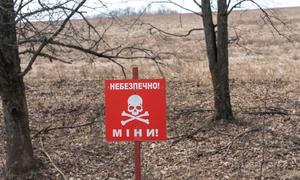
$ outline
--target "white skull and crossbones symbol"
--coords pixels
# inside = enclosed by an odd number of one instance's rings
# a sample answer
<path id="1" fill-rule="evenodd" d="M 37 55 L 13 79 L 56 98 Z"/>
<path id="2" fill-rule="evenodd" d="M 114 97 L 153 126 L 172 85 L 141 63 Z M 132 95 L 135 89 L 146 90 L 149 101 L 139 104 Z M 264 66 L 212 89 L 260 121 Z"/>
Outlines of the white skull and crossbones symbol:
<path id="1" fill-rule="evenodd" d="M 130 118 L 126 120 L 122 120 L 121 123 L 124 126 L 128 123 L 132 121 L 137 120 L 146 124 L 150 124 L 149 119 L 145 119 L 141 117 L 149 116 L 149 112 L 147 111 L 146 110 L 143 114 L 139 114 L 143 111 L 143 100 L 140 96 L 135 94 L 136 95 L 131 95 L 128 99 L 128 106 L 127 110 L 129 113 L 128 113 L 124 111 L 121 114 L 121 116 L 125 116 Z M 132 114 L 129 114 L 130 112 Z"/>

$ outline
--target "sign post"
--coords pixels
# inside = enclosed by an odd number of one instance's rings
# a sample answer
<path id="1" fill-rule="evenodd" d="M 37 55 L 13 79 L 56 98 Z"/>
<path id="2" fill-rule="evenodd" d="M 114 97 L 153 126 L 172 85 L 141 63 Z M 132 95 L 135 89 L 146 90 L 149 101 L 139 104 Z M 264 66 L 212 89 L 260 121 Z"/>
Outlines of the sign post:
<path id="1" fill-rule="evenodd" d="M 141 141 L 134 141 L 134 153 L 135 169 L 135 180 L 141 180 Z M 138 76 L 138 67 L 133 67 L 132 70 L 132 79 L 136 79 L 140 78 Z"/>
<path id="2" fill-rule="evenodd" d="M 106 141 L 134 141 L 135 180 L 141 180 L 141 141 L 166 141 L 166 83 L 165 79 L 139 79 L 138 74 L 138 68 L 134 67 L 132 70 L 132 80 L 105 80 L 105 103 L 106 125 Z"/>

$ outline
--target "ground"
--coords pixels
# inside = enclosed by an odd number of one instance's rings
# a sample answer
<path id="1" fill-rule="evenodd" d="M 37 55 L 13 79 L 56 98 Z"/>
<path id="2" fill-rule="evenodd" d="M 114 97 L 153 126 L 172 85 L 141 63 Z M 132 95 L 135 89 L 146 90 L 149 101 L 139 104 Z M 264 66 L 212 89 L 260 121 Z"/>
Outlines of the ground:
<path id="1" fill-rule="evenodd" d="M 237 124 L 215 124 L 211 122 L 213 111 L 212 105 L 213 101 L 211 87 L 207 84 L 202 84 L 196 81 L 169 81 L 167 90 L 168 134 L 168 142 L 146 142 L 142 144 L 143 172 L 145 179 L 259 179 L 260 175 L 270 179 L 287 178 L 299 178 L 300 146 L 299 101 L 295 101 L 295 97 L 300 97 L 299 84 L 295 86 L 297 82 L 279 81 L 237 81 L 233 79 L 231 84 L 232 92 L 232 100 Z M 31 129 L 36 158 L 43 163 L 37 173 L 37 179 L 63 179 L 54 165 L 57 166 L 66 177 L 76 179 L 132 179 L 134 174 L 133 159 L 133 143 L 107 143 L 104 139 L 105 126 L 104 121 L 104 108 L 103 81 L 92 80 L 94 81 L 60 81 L 27 83 L 27 89 L 31 121 Z M 4 153 L 1 153 L 1 162 L 4 163 Z M 0 152 L 5 152 L 2 146 Z M 51 159 L 47 157 L 46 152 Z"/>
<path id="2" fill-rule="evenodd" d="M 229 124 L 213 121 L 213 96 L 204 48 L 201 33 L 194 34 L 190 37 L 180 39 L 176 38 L 163 39 L 159 36 L 142 35 L 146 32 L 131 33 L 139 39 L 146 39 L 151 47 L 168 51 L 177 51 L 176 55 L 163 60 L 167 66 L 161 66 L 167 81 L 167 120 L 168 140 L 164 142 L 142 142 L 143 175 L 144 179 L 288 179 L 300 179 L 300 63 L 300 58 L 298 50 L 300 46 L 299 31 L 299 9 L 282 10 L 283 14 L 292 18 L 288 19 L 293 27 L 293 31 L 281 29 L 293 38 L 294 42 L 289 42 L 283 37 L 273 37 L 271 33 L 264 32 L 268 27 L 261 25 L 256 18 L 254 11 L 251 17 L 247 16 L 243 19 L 235 18 L 231 25 L 241 32 L 241 44 L 248 49 L 232 45 L 230 51 L 230 83 L 232 104 L 236 119 L 236 123 Z M 31 174 L 26 175 L 27 179 L 102 179 L 134 179 L 133 148 L 133 143 L 128 142 L 118 143 L 107 143 L 104 138 L 105 132 L 105 110 L 103 84 L 105 79 L 117 79 L 123 77 L 119 69 L 108 62 L 92 63 L 74 62 L 71 66 L 57 63 L 52 64 L 39 62 L 25 79 L 27 96 L 30 115 L 30 126 L 35 156 L 39 162 L 39 168 Z M 140 69 L 140 77 L 145 78 L 162 76 L 151 62 L 122 62 L 129 67 L 133 64 L 137 64 Z M 147 17 L 145 21 L 155 22 L 168 30 L 175 29 L 180 26 L 176 15 L 160 17 L 160 22 L 153 21 L 153 17 Z M 5 160 L 5 141 L 1 137 L 0 156 L 0 166 L 3 171 Z M 197 18 L 191 15 L 185 15 L 182 19 L 193 21 Z M 4 137 L 3 123 L 1 123 L 0 136 Z M 192 26 L 187 26 L 188 22 L 184 21 L 183 26 L 187 29 Z M 0 118 L 3 119 L 2 111 L 0 111 Z M 2 170 L 0 177 L 5 177 Z M 234 14 L 237 18 L 242 15 Z M 235 37 L 232 29 L 232 37 Z"/>

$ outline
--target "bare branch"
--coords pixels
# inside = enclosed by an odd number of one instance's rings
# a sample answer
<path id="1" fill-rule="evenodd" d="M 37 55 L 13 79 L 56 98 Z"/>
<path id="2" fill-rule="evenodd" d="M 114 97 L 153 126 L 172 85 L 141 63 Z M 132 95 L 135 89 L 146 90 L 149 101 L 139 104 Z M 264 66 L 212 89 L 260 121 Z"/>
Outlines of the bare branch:
<path id="1" fill-rule="evenodd" d="M 111 52 L 119 48 L 115 48 L 103 51 L 104 52 L 98 52 L 91 49 L 79 46 L 73 44 L 69 44 L 52 40 L 54 41 L 50 41 L 49 44 L 52 44 L 65 47 L 72 49 L 78 50 L 83 52 L 86 53 L 102 58 L 111 59 L 111 58 L 124 59 L 142 59 L 146 58 L 151 59 L 154 57 L 140 56 L 120 56 L 121 53 L 120 52 L 124 50 L 129 48 L 130 47 L 121 48 L 121 46 L 119 46 L 120 48 L 116 54 L 117 55 L 110 55 L 106 53 Z M 132 46 L 131 49 L 133 49 Z"/>
<path id="2" fill-rule="evenodd" d="M 44 148 L 42 138 L 40 138 L 41 150 L 46 156 L 49 160 L 50 162 L 53 166 L 59 173 L 63 178 L 64 180 L 68 180 L 67 179 L 65 175 L 60 169 L 59 167 L 58 169 L 58 167 L 53 161 L 49 154 L 48 154 Z"/>
<path id="3" fill-rule="evenodd" d="M 280 31 L 276 26 L 274 23 L 274 20 L 273 22 L 272 18 L 280 22 L 281 24 L 286 25 L 282 20 L 278 20 L 280 19 L 276 17 L 275 19 L 272 15 L 271 15 L 263 8 L 256 2 L 253 0 L 246 0 L 252 2 L 254 4 L 261 10 L 265 17 L 264 16 L 263 20 L 270 24 L 270 25 L 277 33 L 279 35 L 283 37 L 289 41 L 290 42 L 292 42 L 292 40 L 286 35 L 280 32 Z M 264 18 L 265 18 L 267 19 L 265 20 Z"/>
<path id="4" fill-rule="evenodd" d="M 196 0 L 193 0 L 193 1 L 201 10 L 202 7 L 200 3 Z"/>
<path id="5" fill-rule="evenodd" d="M 163 30 L 158 28 L 159 27 L 156 27 L 151 24 L 147 23 L 142 23 L 149 26 L 150 26 L 150 30 L 149 28 L 151 35 L 152 33 L 152 29 L 154 29 L 160 32 L 161 33 L 171 36 L 180 37 L 185 37 L 189 36 L 192 32 L 197 31 L 202 31 L 205 29 L 201 28 L 195 28 L 191 29 L 185 34 L 174 34 Z"/>
<path id="6" fill-rule="evenodd" d="M 227 13 L 228 15 L 231 14 L 232 11 L 243 3 L 247 1 L 250 1 L 248 0 L 240 0 L 240 1 L 233 5 L 230 10 L 229 9 Z M 229 7 L 231 2 L 230 0 L 227 6 L 228 6 L 227 10 Z"/>
<path id="7" fill-rule="evenodd" d="M 24 76 L 31 70 L 32 66 L 39 54 L 47 44 L 51 41 L 56 37 L 59 35 L 59 34 L 65 27 L 68 22 L 75 13 L 78 12 L 79 8 L 86 2 L 86 0 L 82 0 L 77 6 L 67 17 L 59 28 L 49 39 L 45 38 L 40 46 L 36 52 L 32 57 L 28 65 L 25 69 L 19 76 Z"/>
<path id="8" fill-rule="evenodd" d="M 73 126 L 69 126 L 53 127 L 51 129 L 52 124 L 38 131 L 32 138 L 32 139 L 36 138 L 41 134 L 47 133 L 51 131 L 66 129 L 72 129 L 79 128 L 83 127 L 90 126 L 95 123 L 96 123 L 100 122 L 97 120 L 96 121 L 92 121 L 84 124 L 75 125 Z"/>
<path id="9" fill-rule="evenodd" d="M 68 3 L 70 1 L 63 2 L 65 3 L 60 3 L 51 7 L 47 6 L 44 5 L 40 3 L 40 4 L 42 7 L 33 11 L 22 14 L 21 12 L 21 8 L 22 9 L 33 1 L 34 0 L 32 0 L 28 2 L 19 7 L 17 11 L 17 14 L 19 14 L 19 16 L 16 20 L 16 22 L 18 22 L 25 18 L 41 13 L 50 11 L 59 10 L 57 9 L 66 10 L 73 11 L 73 9 L 65 7 L 64 5 Z"/>
<path id="10" fill-rule="evenodd" d="M 201 16 L 202 16 L 202 13 L 201 13 L 194 11 L 193 10 L 183 6 L 171 0 L 167 0 L 165 1 L 157 1 L 154 3 L 167 3 L 172 4 L 180 8 L 195 14 Z M 196 3 L 197 2 L 200 6 L 198 7 L 202 7 L 201 6 L 197 1 L 193 1 Z"/>
<path id="11" fill-rule="evenodd" d="M 40 52 L 38 55 L 39 56 L 43 57 L 48 58 L 50 62 L 54 62 L 52 61 L 55 60 L 59 61 L 63 63 L 70 64 L 72 64 L 72 62 L 69 62 L 59 58 L 55 56 L 53 56 L 49 54 Z M 36 52 L 37 51 L 29 50 L 24 50 L 26 51 L 19 52 L 19 55 L 30 53 L 31 54 L 35 54 Z"/>

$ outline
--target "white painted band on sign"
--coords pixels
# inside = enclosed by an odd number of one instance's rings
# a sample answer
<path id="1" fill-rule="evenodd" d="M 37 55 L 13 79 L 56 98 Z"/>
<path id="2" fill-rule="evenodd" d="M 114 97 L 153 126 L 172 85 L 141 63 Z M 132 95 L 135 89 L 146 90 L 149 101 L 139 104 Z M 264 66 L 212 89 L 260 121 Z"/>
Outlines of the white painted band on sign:
<path id="1" fill-rule="evenodd" d="M 160 83 L 158 82 L 151 82 L 147 83 L 143 82 L 145 83 L 110 83 L 109 88 L 110 86 L 110 90 L 138 90 L 147 89 L 151 90 L 154 89 L 152 90 L 160 89 Z"/>

